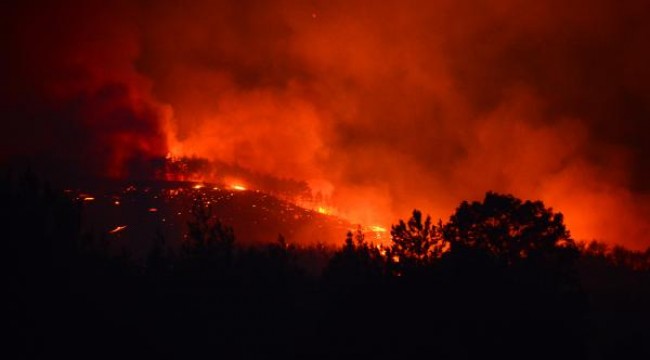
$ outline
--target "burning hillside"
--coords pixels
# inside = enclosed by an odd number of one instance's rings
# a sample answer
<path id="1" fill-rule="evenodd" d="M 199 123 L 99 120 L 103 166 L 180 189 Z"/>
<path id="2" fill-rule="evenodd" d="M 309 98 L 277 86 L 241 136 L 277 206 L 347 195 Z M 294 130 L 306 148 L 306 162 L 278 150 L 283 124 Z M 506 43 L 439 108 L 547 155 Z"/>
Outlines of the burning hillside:
<path id="1" fill-rule="evenodd" d="M 188 235 L 188 222 L 193 220 L 192 206 L 200 206 L 210 210 L 212 215 L 225 225 L 233 228 L 237 241 L 244 245 L 267 244 L 276 241 L 279 236 L 283 236 L 287 242 L 305 246 L 322 245 L 339 245 L 345 237 L 346 232 L 360 226 L 368 233 L 370 241 L 383 242 L 387 240 L 386 230 L 382 227 L 357 224 L 323 211 L 324 207 L 307 208 L 290 201 L 291 196 L 276 196 L 253 187 L 246 187 L 239 183 L 220 183 L 169 181 L 151 181 L 134 184 L 115 181 L 90 190 L 66 190 L 67 195 L 83 205 L 84 228 L 102 238 L 110 248 L 116 250 L 125 249 L 139 258 L 149 252 L 154 238 L 162 236 L 172 248 L 177 248 Z"/>
<path id="2" fill-rule="evenodd" d="M 354 222 L 388 224 L 417 208 L 443 220 L 462 199 L 476 199 L 489 190 L 540 199 L 564 214 L 575 238 L 585 240 L 597 239 L 641 249 L 650 244 L 650 201 L 647 118 L 650 114 L 650 90 L 647 2 L 632 0 L 577 1 L 571 7 L 558 0 L 534 4 L 510 0 L 480 1 L 473 3 L 404 1 L 367 5 L 346 1 L 280 2 L 195 1 L 182 6 L 176 1 L 63 1 L 15 2 L 2 8 L 2 36 L 5 53 L 0 70 L 4 81 L 0 96 L 3 125 L 0 161 L 26 163 L 64 181 L 105 177 L 127 181 L 155 178 L 156 167 L 151 163 L 171 153 L 174 159 L 196 159 L 167 165 L 199 167 L 190 171 L 167 171 L 172 180 L 225 181 L 214 168 L 227 168 L 236 175 L 245 169 L 247 181 L 257 182 L 255 176 L 292 179 L 273 184 L 266 179 L 254 185 L 276 195 L 302 196 L 304 182 L 330 202 L 321 212 L 333 211 Z"/>

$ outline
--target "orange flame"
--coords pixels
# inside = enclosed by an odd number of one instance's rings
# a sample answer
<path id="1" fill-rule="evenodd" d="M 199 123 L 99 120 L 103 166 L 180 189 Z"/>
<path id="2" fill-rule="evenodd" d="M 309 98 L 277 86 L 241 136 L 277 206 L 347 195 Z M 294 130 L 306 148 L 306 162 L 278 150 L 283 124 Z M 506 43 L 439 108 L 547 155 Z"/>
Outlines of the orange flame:
<path id="1" fill-rule="evenodd" d="M 230 189 L 238 191 L 246 191 L 247 189 L 244 185 L 238 184 L 231 184 L 230 187 Z"/>
<path id="2" fill-rule="evenodd" d="M 126 229 L 128 227 L 125 225 L 121 225 L 123 226 L 118 226 L 108 232 L 110 234 L 115 234 L 120 232 Z"/>

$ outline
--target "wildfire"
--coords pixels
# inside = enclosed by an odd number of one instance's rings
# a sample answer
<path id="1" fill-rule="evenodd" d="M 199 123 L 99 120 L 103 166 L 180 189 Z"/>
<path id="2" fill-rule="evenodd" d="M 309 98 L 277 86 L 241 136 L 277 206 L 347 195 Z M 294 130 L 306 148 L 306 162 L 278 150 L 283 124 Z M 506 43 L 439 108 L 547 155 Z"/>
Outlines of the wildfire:
<path id="1" fill-rule="evenodd" d="M 317 207 L 316 211 L 321 214 L 326 215 L 331 215 L 331 211 L 324 207 L 321 206 Z"/>
<path id="2" fill-rule="evenodd" d="M 259 178 L 243 176 L 244 174 L 231 175 L 228 171 L 233 171 L 228 166 L 200 158 L 189 158 L 169 154 L 166 158 L 168 162 L 168 174 L 163 178 L 189 181 L 189 189 L 200 190 L 212 190 L 203 194 L 207 196 L 212 196 L 211 191 L 218 192 L 225 190 L 232 193 L 249 191 L 254 188 L 256 192 L 268 193 L 270 188 L 270 193 L 307 211 L 333 218 L 333 220 L 358 224 L 372 239 L 381 243 L 387 241 L 388 228 L 377 225 L 376 221 L 365 217 L 363 221 L 356 217 L 339 210 L 331 201 L 334 186 L 328 181 L 321 179 L 308 181 L 307 194 L 299 192 L 305 189 L 296 185 L 294 181 L 280 181 L 280 186 L 275 186 L 278 179 L 270 176 L 268 181 L 271 185 L 266 184 L 266 177 Z M 150 208 L 148 212 L 157 212 Z M 220 168 L 224 171 L 215 171 Z M 301 215 L 293 215 L 297 218 Z"/>
<path id="3" fill-rule="evenodd" d="M 229 186 L 232 190 L 241 191 L 246 191 L 247 189 L 246 187 L 240 184 L 233 184 Z"/>
<path id="4" fill-rule="evenodd" d="M 379 233 L 383 233 L 387 232 L 387 229 L 383 227 L 375 225 L 373 225 L 368 228 L 371 230 L 371 231 Z"/>
<path id="5" fill-rule="evenodd" d="M 110 234 L 115 234 L 122 231 L 128 227 L 125 225 L 122 226 L 118 226 L 108 232 Z"/>

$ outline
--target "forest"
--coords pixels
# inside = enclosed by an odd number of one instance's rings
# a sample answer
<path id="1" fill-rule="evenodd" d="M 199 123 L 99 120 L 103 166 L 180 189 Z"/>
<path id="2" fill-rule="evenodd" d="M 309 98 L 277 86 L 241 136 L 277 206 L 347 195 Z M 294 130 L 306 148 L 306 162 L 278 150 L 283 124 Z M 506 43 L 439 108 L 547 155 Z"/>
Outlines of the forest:
<path id="1" fill-rule="evenodd" d="M 512 195 L 487 192 L 482 202 L 462 202 L 448 220 L 435 222 L 417 210 L 391 227 L 391 244 L 379 246 L 367 240 L 361 228 L 342 235 L 339 247 L 302 246 L 288 242 L 281 234 L 276 241 L 262 246 L 248 246 L 204 204 L 195 204 L 181 249 L 174 250 L 162 234 L 152 234 L 153 244 L 144 263 L 133 261 L 127 254 L 111 252 L 100 238 L 81 230 L 81 207 L 34 175 L 4 175 L 0 180 L 2 244 L 1 259 L 4 288 L 3 322 L 5 330 L 3 351 L 21 358 L 205 358 L 398 359 L 421 358 L 449 359 L 500 358 L 546 359 L 551 358 L 592 359 L 650 358 L 650 251 L 635 251 L 598 242 L 575 243 L 561 216 L 538 201 L 521 200 Z"/>

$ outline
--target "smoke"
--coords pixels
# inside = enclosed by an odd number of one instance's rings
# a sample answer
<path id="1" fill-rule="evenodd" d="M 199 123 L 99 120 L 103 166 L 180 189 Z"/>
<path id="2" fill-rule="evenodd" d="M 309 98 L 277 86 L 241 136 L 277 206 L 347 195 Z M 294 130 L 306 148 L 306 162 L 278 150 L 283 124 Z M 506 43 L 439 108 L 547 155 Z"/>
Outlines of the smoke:
<path id="1" fill-rule="evenodd" d="M 102 2 L 71 9 L 62 5 L 25 9 L 11 23 L 10 40 L 21 46 L 16 64 L 23 71 L 3 97 L 11 104 L 40 104 L 40 113 L 67 123 L 34 143 L 49 144 L 70 133 L 67 126 L 89 138 L 68 143 L 65 147 L 83 149 L 124 172 L 124 160 L 156 154 L 195 155 L 285 177 L 305 180 L 329 196 L 341 213 L 359 222 L 388 224 L 418 208 L 444 221 L 462 199 L 479 199 L 486 190 L 512 193 L 523 198 L 539 199 L 563 213 L 575 239 L 597 239 L 637 248 L 650 246 L 649 203 L 648 119 L 650 114 L 650 62 L 648 4 L 643 1 L 587 0 L 531 2 L 512 0 L 488 1 L 407 1 L 372 3 L 358 1 L 179 1 L 165 0 L 116 5 Z M 25 125 L 8 125 L 14 141 L 6 149 L 21 148 Z"/>
<path id="2" fill-rule="evenodd" d="M 56 177 L 73 178 L 84 176 L 147 176 L 146 165 L 151 157 L 166 153 L 167 141 L 163 126 L 171 110 L 153 99 L 150 93 L 150 81 L 136 71 L 134 64 L 139 52 L 138 30 L 132 17 L 133 10 L 121 2 L 89 3 L 77 1 L 44 2 L 26 2 L 21 5 L 4 5 L 3 17 L 2 42 L 5 54 L 1 70 L 3 81 L 1 97 L 3 125 L 1 160 L 19 157 L 34 166 Z"/>

